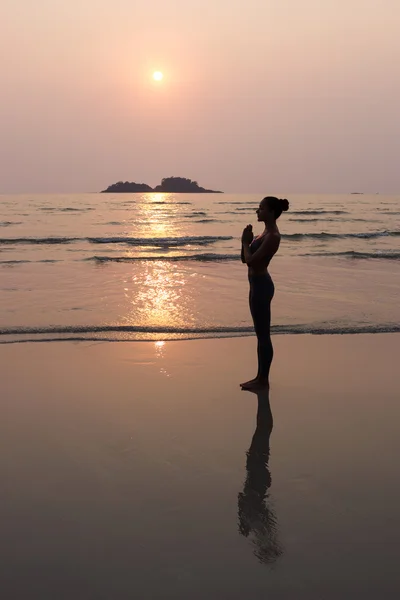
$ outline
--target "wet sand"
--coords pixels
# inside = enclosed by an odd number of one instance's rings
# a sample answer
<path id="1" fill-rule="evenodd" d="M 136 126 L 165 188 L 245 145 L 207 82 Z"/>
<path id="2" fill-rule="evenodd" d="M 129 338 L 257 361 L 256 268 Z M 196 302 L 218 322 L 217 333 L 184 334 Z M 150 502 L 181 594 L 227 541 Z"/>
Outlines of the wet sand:
<path id="1" fill-rule="evenodd" d="M 400 450 L 400 334 L 344 336 L 274 336 L 275 356 L 271 379 L 270 414 L 267 397 L 240 391 L 238 383 L 254 376 L 255 338 L 155 343 L 63 343 L 19 344 L 0 347 L 1 400 L 0 405 L 1 548 L 0 559 L 1 598 L 39 600 L 165 600 L 305 599 L 309 600 L 398 599 L 400 592 L 400 488 L 398 462 Z"/>

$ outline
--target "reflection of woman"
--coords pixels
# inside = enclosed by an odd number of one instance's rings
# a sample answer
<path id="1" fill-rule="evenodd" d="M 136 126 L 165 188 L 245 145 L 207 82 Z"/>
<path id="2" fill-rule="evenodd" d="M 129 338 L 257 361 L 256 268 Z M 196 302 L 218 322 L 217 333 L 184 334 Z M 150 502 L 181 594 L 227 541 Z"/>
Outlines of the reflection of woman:
<path id="1" fill-rule="evenodd" d="M 276 222 L 283 211 L 288 211 L 289 203 L 286 199 L 282 200 L 274 197 L 266 197 L 261 202 L 257 211 L 258 221 L 265 222 L 265 228 L 263 233 L 255 238 L 253 237 L 252 226 L 248 225 L 244 230 L 242 236 L 242 262 L 248 264 L 249 270 L 250 294 L 249 298 L 250 308 L 258 343 L 257 349 L 258 359 L 258 373 L 254 379 L 241 384 L 242 388 L 250 390 L 265 389 L 269 384 L 269 372 L 273 357 L 273 349 L 270 335 L 271 303 L 274 293 L 274 285 L 268 271 L 268 266 L 272 258 L 278 250 L 280 243 L 280 233 Z"/>
<path id="2" fill-rule="evenodd" d="M 246 537 L 251 537 L 254 548 L 254 554 L 262 563 L 270 564 L 276 561 L 283 553 L 278 541 L 277 522 L 272 509 L 268 491 L 271 484 L 271 477 L 268 465 L 270 450 L 269 440 L 273 425 L 273 420 L 270 407 L 268 391 L 257 392 L 258 398 L 257 425 L 250 447 L 247 453 L 246 470 L 246 478 L 242 492 L 238 496 L 238 508 L 239 530 L 240 534 Z"/>

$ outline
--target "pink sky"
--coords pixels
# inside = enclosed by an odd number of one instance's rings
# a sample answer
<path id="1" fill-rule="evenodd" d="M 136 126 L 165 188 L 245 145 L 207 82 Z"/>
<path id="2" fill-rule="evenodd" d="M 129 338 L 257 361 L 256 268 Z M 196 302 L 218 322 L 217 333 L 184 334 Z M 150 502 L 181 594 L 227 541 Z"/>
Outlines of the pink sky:
<path id="1" fill-rule="evenodd" d="M 5 0 L 1 13 L 0 60 L 1 85 L 0 110 L 0 193 L 97 191 L 120 179 L 157 184 L 163 176 L 180 175 L 196 179 L 204 186 L 234 192 L 265 192 L 272 189 L 290 192 L 400 192 L 398 160 L 400 153 L 400 35 L 400 3 L 396 0 L 154 0 Z M 151 82 L 151 73 L 159 68 L 166 76 L 160 86 Z"/>

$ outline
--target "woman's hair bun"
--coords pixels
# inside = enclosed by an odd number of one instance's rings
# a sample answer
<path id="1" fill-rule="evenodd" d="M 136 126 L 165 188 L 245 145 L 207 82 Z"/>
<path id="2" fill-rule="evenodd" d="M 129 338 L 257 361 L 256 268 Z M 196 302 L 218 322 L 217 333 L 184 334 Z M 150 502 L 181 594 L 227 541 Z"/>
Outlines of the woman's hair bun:
<path id="1" fill-rule="evenodd" d="M 288 211 L 289 207 L 289 201 L 286 199 L 280 199 L 279 202 L 281 206 L 283 212 Z"/>

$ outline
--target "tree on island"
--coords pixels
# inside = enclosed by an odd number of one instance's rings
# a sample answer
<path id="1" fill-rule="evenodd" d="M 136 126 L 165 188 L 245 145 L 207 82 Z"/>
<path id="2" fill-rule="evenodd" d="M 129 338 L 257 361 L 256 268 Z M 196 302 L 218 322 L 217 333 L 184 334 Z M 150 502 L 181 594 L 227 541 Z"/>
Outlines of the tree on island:
<path id="1" fill-rule="evenodd" d="M 120 181 L 111 185 L 105 190 L 101 193 L 112 193 L 110 192 L 117 193 L 147 192 L 151 192 L 154 190 L 146 184 L 140 183 L 127 182 Z"/>
<path id="2" fill-rule="evenodd" d="M 153 192 L 176 193 L 223 193 L 221 192 L 212 190 L 208 190 L 199 186 L 197 182 L 190 179 L 179 177 L 169 177 L 167 178 L 163 178 L 160 185 L 156 186 L 154 189 L 147 185 L 142 183 L 140 184 L 133 182 L 118 182 L 109 186 L 103 193 L 138 193 Z"/>
<path id="3" fill-rule="evenodd" d="M 190 179 L 179 177 L 170 177 L 166 178 L 163 178 L 161 184 L 154 189 L 154 191 L 158 192 L 169 192 L 174 193 L 178 192 L 187 193 L 213 193 L 213 190 L 208 190 L 198 185 L 197 181 L 193 181 Z"/>

